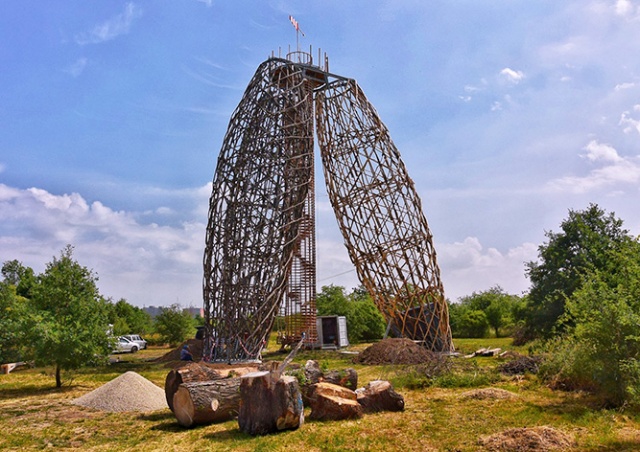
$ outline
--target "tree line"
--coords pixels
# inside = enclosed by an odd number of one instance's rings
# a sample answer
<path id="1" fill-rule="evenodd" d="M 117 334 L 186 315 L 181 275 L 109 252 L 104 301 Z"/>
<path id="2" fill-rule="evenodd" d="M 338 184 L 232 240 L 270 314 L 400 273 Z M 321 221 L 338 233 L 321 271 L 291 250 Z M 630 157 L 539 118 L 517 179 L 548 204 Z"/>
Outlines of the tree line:
<path id="1" fill-rule="evenodd" d="M 53 365 L 55 369 L 56 387 L 62 386 L 61 372 L 86 366 L 106 363 L 115 346 L 116 337 L 125 334 L 137 334 L 157 336 L 158 341 L 174 345 L 195 334 L 195 327 L 202 319 L 195 319 L 178 305 L 162 308 L 160 314 L 154 319 L 142 309 L 129 304 L 124 298 L 114 303 L 100 295 L 97 285 L 98 277 L 94 272 L 79 264 L 73 257 L 73 247 L 69 244 L 46 267 L 42 274 L 36 275 L 31 267 L 26 267 L 16 260 L 6 261 L 2 267 L 3 279 L 0 283 L 0 363 L 33 360 L 39 366 Z"/>

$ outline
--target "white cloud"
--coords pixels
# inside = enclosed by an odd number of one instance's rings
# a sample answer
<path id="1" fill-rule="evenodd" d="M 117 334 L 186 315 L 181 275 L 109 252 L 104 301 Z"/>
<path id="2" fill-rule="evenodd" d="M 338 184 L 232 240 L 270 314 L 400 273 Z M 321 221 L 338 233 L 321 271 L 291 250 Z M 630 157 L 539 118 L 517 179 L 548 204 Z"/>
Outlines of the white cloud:
<path id="1" fill-rule="evenodd" d="M 617 84 L 614 89 L 616 91 L 618 91 L 632 88 L 636 86 L 636 84 L 631 82 L 624 82 L 626 83 Z"/>
<path id="2" fill-rule="evenodd" d="M 521 71 L 514 70 L 510 68 L 503 68 L 500 73 L 503 79 L 511 83 L 516 84 L 523 80 L 526 75 Z"/>
<path id="3" fill-rule="evenodd" d="M 640 10 L 640 7 L 635 5 L 633 1 L 629 0 L 617 0 L 614 6 L 614 10 L 617 15 L 632 19 L 637 17 Z"/>
<path id="4" fill-rule="evenodd" d="M 601 164 L 602 166 L 592 170 L 585 176 L 568 176 L 551 181 L 548 186 L 553 191 L 559 191 L 580 194 L 607 187 L 613 187 L 617 193 L 621 192 L 620 185 L 631 185 L 636 186 L 640 181 L 640 157 L 621 157 L 613 146 L 599 143 L 593 140 L 584 148 L 587 152 L 582 157 L 596 164 Z"/>
<path id="5" fill-rule="evenodd" d="M 629 111 L 626 111 L 622 113 L 619 123 L 622 126 L 624 126 L 623 131 L 628 134 L 634 131 L 638 132 L 640 135 L 640 120 L 634 119 Z M 640 105 L 634 105 L 634 111 L 636 112 L 640 111 Z"/>
<path id="6" fill-rule="evenodd" d="M 96 44 L 111 40 L 121 35 L 129 33 L 132 22 L 142 14 L 142 10 L 133 3 L 126 3 L 124 12 L 115 16 L 100 24 L 95 26 L 90 32 L 76 35 L 76 42 L 81 45 L 88 44 Z"/>
<path id="7" fill-rule="evenodd" d="M 201 304 L 202 255 L 204 244 L 204 223 L 187 222 L 175 227 L 139 223 L 134 213 L 114 210 L 97 201 L 89 203 L 78 193 L 56 195 L 38 188 L 23 190 L 0 184 L 0 240 L 1 260 L 18 259 L 38 272 L 43 270 L 46 263 L 69 243 L 75 247 L 75 256 L 79 263 L 94 270 L 99 277 L 99 287 L 102 294 L 116 299 L 123 297 L 138 305 L 166 305 L 177 301 Z"/>
<path id="8" fill-rule="evenodd" d="M 529 284 L 525 274 L 525 262 L 537 259 L 537 246 L 531 243 L 524 243 L 503 253 L 495 248 L 484 248 L 479 239 L 475 237 L 467 237 L 463 242 L 443 243 L 437 245 L 438 259 L 447 297 L 453 301 L 463 296 L 468 295 L 475 291 L 485 290 L 498 285 L 510 293 L 519 294 L 527 290 Z"/>
<path id="9" fill-rule="evenodd" d="M 81 75 L 86 67 L 88 61 L 87 58 L 80 58 L 77 60 L 71 65 L 67 68 L 64 70 L 73 77 L 77 77 Z"/>
<path id="10" fill-rule="evenodd" d="M 208 7 L 211 7 L 213 4 L 213 0 L 196 0 L 199 2 L 204 4 Z"/>
<path id="11" fill-rule="evenodd" d="M 615 148 L 609 145 L 605 144 L 601 144 L 594 140 L 590 141 L 584 149 L 588 152 L 582 156 L 591 161 L 597 161 L 599 160 L 607 162 L 619 162 L 623 160 L 618 154 Z"/>

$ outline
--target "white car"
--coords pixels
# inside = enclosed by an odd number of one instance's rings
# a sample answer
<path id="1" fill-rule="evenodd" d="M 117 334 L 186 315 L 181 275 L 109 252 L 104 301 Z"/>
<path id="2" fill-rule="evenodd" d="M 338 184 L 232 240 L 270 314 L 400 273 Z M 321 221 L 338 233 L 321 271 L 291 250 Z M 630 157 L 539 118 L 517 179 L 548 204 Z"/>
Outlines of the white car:
<path id="1" fill-rule="evenodd" d="M 137 344 L 139 349 L 142 350 L 147 348 L 147 342 L 139 335 L 123 335 L 122 337 L 126 338 L 128 340 Z"/>
<path id="2" fill-rule="evenodd" d="M 122 353 L 129 352 L 134 353 L 139 350 L 139 346 L 135 343 L 126 338 L 121 336 L 117 338 L 116 347 L 113 353 Z"/>

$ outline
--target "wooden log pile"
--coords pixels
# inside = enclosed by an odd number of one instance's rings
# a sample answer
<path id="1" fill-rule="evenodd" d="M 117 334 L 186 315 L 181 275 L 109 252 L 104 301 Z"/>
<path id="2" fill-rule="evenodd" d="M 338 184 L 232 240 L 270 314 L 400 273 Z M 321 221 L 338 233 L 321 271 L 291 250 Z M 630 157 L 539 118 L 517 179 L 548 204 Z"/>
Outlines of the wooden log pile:
<path id="1" fill-rule="evenodd" d="M 231 378 L 208 381 L 181 384 L 173 397 L 174 413 L 179 424 L 185 427 L 210 424 L 216 422 L 222 422 L 233 419 L 238 413 L 240 402 L 239 386 L 241 381 L 240 377 Z"/>
<path id="2" fill-rule="evenodd" d="M 165 396 L 180 426 L 188 427 L 226 421 L 237 417 L 240 430 L 251 435 L 261 435 L 288 429 L 298 429 L 304 422 L 303 396 L 297 378 L 282 374 L 299 348 L 298 346 L 281 364 L 269 363 L 257 372 L 255 367 L 214 368 L 208 363 L 190 363 L 168 373 L 165 383 Z M 316 361 L 307 361 L 304 370 L 304 384 L 305 402 L 311 407 L 310 420 L 336 420 L 360 418 L 363 414 L 381 411 L 400 411 L 404 409 L 404 400 L 387 381 L 373 381 L 363 388 L 353 391 L 357 384 L 357 372 L 353 369 L 323 372 Z"/>

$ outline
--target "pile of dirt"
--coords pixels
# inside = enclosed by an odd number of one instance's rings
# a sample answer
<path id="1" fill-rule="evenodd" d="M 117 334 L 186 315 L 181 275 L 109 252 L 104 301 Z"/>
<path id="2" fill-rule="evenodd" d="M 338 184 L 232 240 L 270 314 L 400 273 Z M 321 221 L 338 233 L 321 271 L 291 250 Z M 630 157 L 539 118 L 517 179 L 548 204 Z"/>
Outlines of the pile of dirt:
<path id="1" fill-rule="evenodd" d="M 509 391 L 497 388 L 483 388 L 465 392 L 460 395 L 461 398 L 470 399 L 480 400 L 491 399 L 512 399 L 518 397 L 517 395 Z"/>
<path id="2" fill-rule="evenodd" d="M 194 361 L 199 361 L 202 359 L 203 349 L 203 341 L 199 339 L 189 339 L 178 347 L 168 352 L 164 355 L 156 359 L 157 362 L 163 362 L 180 361 L 180 354 L 182 349 L 184 345 L 188 345 Z"/>
<path id="3" fill-rule="evenodd" d="M 361 352 L 358 356 L 354 358 L 354 362 L 362 364 L 374 365 L 389 364 L 420 364 L 434 359 L 434 354 L 409 339 L 403 338 L 387 338 L 370 346 Z"/>
<path id="4" fill-rule="evenodd" d="M 518 428 L 510 429 L 501 433 L 485 437 L 480 438 L 479 443 L 488 450 L 497 452 L 502 451 L 516 451 L 520 452 L 537 451 L 546 451 L 559 450 L 569 448 L 574 445 L 573 439 L 568 435 L 558 430 L 549 427 L 541 426 L 543 427 L 523 428 Z"/>
<path id="5" fill-rule="evenodd" d="M 526 373 L 530 373 L 537 374 L 539 370 L 539 366 L 542 361 L 542 356 L 521 356 L 502 364 L 498 368 L 501 373 L 508 375 L 522 375 Z"/>
<path id="6" fill-rule="evenodd" d="M 145 412 L 158 410 L 167 408 L 167 405 L 164 390 L 160 388 L 151 382 L 135 372 L 129 371 L 123 374 L 91 392 L 73 400 L 73 404 L 104 411 L 115 412 L 136 411 Z"/>

